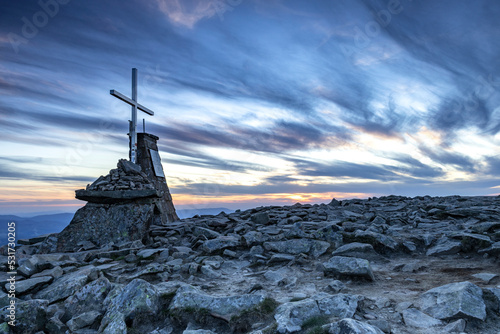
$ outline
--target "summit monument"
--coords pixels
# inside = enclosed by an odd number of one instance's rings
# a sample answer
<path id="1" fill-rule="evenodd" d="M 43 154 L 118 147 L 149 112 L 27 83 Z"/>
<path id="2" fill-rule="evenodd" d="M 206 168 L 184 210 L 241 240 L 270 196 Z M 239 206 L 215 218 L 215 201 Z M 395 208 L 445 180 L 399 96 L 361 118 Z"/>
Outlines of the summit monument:
<path id="1" fill-rule="evenodd" d="M 144 133 L 137 133 L 137 109 L 151 115 L 155 113 L 137 102 L 137 69 L 133 68 L 132 73 L 132 95 L 131 99 L 112 89 L 109 93 L 132 106 L 132 113 L 129 125 L 129 160 L 120 159 L 116 169 L 112 169 L 107 176 L 101 176 L 94 182 L 83 189 L 76 190 L 76 198 L 88 202 L 85 206 L 77 211 L 69 225 L 51 242 L 47 242 L 44 248 L 48 251 L 67 251 L 89 247 L 97 246 L 101 247 L 107 244 L 117 244 L 137 240 L 147 243 L 149 238 L 147 231 L 151 225 L 163 225 L 179 220 L 172 199 L 166 180 L 157 146 L 158 137 L 152 134 Z"/>

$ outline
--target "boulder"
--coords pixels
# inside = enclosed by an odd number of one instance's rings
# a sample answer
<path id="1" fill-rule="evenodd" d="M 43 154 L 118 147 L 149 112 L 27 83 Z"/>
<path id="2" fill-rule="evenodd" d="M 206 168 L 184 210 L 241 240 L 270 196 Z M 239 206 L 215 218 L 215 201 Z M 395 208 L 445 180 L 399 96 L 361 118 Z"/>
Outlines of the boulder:
<path id="1" fill-rule="evenodd" d="M 284 303 L 277 308 L 274 317 L 278 327 L 277 329 L 279 333 L 292 333 L 302 330 L 302 325 L 305 321 L 315 317 L 324 316 L 329 317 L 331 316 L 340 318 L 351 317 L 355 314 L 358 303 L 360 300 L 360 296 L 343 294 L 331 295 L 322 293 L 304 300 Z"/>
<path id="2" fill-rule="evenodd" d="M 312 257 L 317 258 L 326 252 L 331 245 L 328 242 L 310 239 L 294 239 L 283 241 L 265 242 L 263 245 L 266 250 L 275 251 L 281 253 L 291 254 L 295 255 L 303 253 L 304 254 L 310 254 Z"/>
<path id="3" fill-rule="evenodd" d="M 350 318 L 346 318 L 341 320 L 336 323 L 331 324 L 328 330 L 328 333 L 335 334 L 384 334 L 384 332 L 378 328 L 369 324 L 356 320 Z"/>
<path id="4" fill-rule="evenodd" d="M 486 317 L 486 308 L 482 296 L 483 294 L 481 289 L 475 285 L 467 281 L 465 282 L 453 283 L 431 289 L 421 295 L 419 299 L 419 305 L 421 310 L 434 318 L 442 320 L 450 320 L 464 317 L 478 319 L 484 321 Z"/>
<path id="5" fill-rule="evenodd" d="M 243 312 L 251 309 L 257 306 L 264 301 L 265 297 L 263 295 L 253 294 L 249 294 L 230 296 L 213 296 L 206 294 L 191 286 L 182 286 L 177 291 L 169 306 L 169 310 L 182 312 L 188 309 L 192 309 L 199 310 L 204 309 L 217 315 L 226 317 L 237 316 Z"/>
<path id="6" fill-rule="evenodd" d="M 65 300 L 64 305 L 66 312 L 66 317 L 71 318 L 80 314 L 91 311 L 105 312 L 104 311 L 103 303 L 112 286 L 108 279 L 103 277 L 89 283 L 74 292 L 74 294 Z"/>
<path id="7" fill-rule="evenodd" d="M 362 243 L 354 242 L 355 243 L 350 243 L 342 246 L 337 249 L 331 254 L 335 256 L 339 256 L 354 257 L 369 260 L 378 260 L 382 259 L 382 256 L 376 252 L 371 244 Z"/>
<path id="8" fill-rule="evenodd" d="M 218 252 L 222 252 L 224 249 L 237 247 L 241 244 L 240 243 L 239 239 L 233 236 L 221 236 L 214 239 L 208 240 L 203 243 L 201 247 L 202 250 L 207 253 L 212 254 Z"/>
<path id="9" fill-rule="evenodd" d="M 339 277 L 353 277 L 366 279 L 372 281 L 375 279 L 372 269 L 368 260 L 350 257 L 337 256 L 333 256 L 332 258 L 323 264 L 324 271 L 325 275 L 331 275 Z"/>
<path id="10" fill-rule="evenodd" d="M 133 322 L 135 318 L 155 317 L 160 308 L 158 290 L 151 284 L 141 279 L 135 279 L 124 287 L 118 287 L 112 290 L 107 296 L 103 304 L 107 309 L 98 332 L 109 333 L 127 333 L 126 319 L 131 319 Z M 132 326 L 138 327 L 138 324 L 132 323 Z"/>
<path id="11" fill-rule="evenodd" d="M 43 330 L 47 321 L 46 313 L 48 305 L 48 300 L 34 299 L 22 302 L 16 303 L 15 318 L 15 332 L 20 333 L 35 333 Z M 7 306 L 1 309 L 1 320 L 8 322 L 11 320 L 7 317 L 9 313 Z"/>
<path id="12" fill-rule="evenodd" d="M 54 281 L 51 285 L 35 294 L 35 298 L 42 299 L 47 299 L 51 303 L 65 299 L 70 296 L 76 291 L 85 285 L 89 280 L 96 279 L 97 277 L 98 270 L 91 266 L 87 266 L 75 272 L 70 273 L 62 276 Z"/>
<path id="13" fill-rule="evenodd" d="M 439 326 L 443 324 L 443 322 L 428 315 L 414 308 L 409 308 L 404 310 L 402 316 L 403 314 L 403 319 L 406 325 L 409 326 L 419 328 L 424 328 L 429 329 L 433 327 Z"/>

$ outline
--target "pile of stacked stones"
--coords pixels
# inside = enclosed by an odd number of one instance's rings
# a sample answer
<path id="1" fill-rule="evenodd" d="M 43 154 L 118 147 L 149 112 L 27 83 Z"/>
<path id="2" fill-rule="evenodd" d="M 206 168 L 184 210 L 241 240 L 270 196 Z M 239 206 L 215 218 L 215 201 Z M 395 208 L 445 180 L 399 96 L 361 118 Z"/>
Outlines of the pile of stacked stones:
<path id="1" fill-rule="evenodd" d="M 86 190 L 95 191 L 133 190 L 155 189 L 153 182 L 149 180 L 146 174 L 142 172 L 139 166 L 131 163 L 127 160 L 121 159 L 118 163 L 117 168 L 110 170 L 108 175 L 99 177 L 97 180 L 90 185 L 87 185 Z"/>
<path id="2" fill-rule="evenodd" d="M 392 334 L 465 333 L 499 334 L 500 325 L 500 197 L 414 197 L 387 196 L 362 200 L 333 200 L 327 204 L 258 207 L 250 210 L 207 216 L 197 216 L 167 225 L 152 225 L 149 230 L 150 242 L 132 241 L 116 244 L 112 242 L 100 247 L 90 244 L 73 252 L 40 254 L 41 239 L 24 240 L 18 249 L 20 278 L 16 283 L 16 327 L 9 328 L 9 311 L 7 306 L 0 311 L 0 333 L 77 333 L 216 334 L 235 333 L 267 334 L 274 333 Z M 4 288 L 0 293 L 0 305 L 8 305 L 8 277 L 4 274 L 0 279 Z M 7 263 L 4 251 L 1 263 Z"/>

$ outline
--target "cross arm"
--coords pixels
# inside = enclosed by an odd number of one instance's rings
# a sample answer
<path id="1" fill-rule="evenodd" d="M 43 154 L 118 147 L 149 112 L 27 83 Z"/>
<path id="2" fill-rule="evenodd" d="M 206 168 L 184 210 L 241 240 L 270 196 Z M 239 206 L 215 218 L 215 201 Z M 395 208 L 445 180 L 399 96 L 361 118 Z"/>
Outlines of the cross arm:
<path id="1" fill-rule="evenodd" d="M 136 105 L 138 109 L 150 115 L 154 115 L 154 112 L 129 98 L 118 92 L 114 90 L 110 90 L 110 94 L 123 101 L 132 106 Z"/>

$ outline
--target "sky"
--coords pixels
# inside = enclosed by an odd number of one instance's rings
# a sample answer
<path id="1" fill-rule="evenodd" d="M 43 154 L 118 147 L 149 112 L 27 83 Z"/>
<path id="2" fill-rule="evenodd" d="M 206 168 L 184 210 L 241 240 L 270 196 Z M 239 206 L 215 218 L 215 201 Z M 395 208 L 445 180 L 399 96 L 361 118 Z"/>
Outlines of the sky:
<path id="1" fill-rule="evenodd" d="M 113 169 L 119 159 L 128 157 L 128 123 L 131 107 L 108 94 L 110 89 L 131 96 L 131 68 L 138 68 L 138 102 L 155 112 L 154 116 L 138 113 L 140 132 L 145 118 L 147 132 L 159 136 L 159 149 L 170 190 L 177 208 L 226 207 L 232 209 L 297 203 L 327 203 L 333 198 L 367 198 L 394 194 L 406 196 L 493 195 L 500 193 L 500 2 L 491 0 L 327 0 L 220 0 L 82 1 L 70 0 L 0 1 L 0 214 L 59 211 L 72 212 L 86 203 L 75 199 L 73 193 Z"/>

